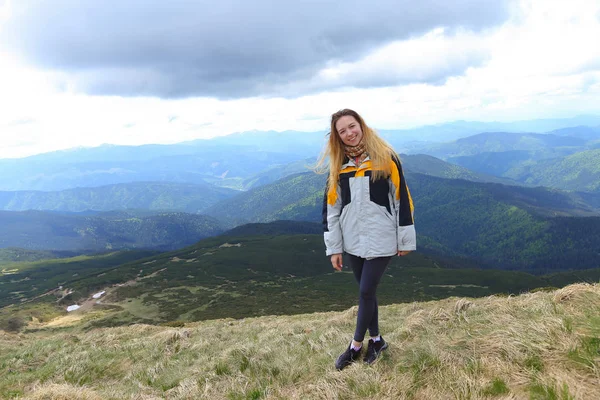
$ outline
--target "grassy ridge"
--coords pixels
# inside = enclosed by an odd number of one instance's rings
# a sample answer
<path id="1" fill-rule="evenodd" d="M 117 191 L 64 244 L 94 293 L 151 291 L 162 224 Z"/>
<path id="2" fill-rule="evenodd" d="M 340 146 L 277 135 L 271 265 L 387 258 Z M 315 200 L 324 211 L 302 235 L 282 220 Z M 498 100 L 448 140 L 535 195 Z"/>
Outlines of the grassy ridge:
<path id="1" fill-rule="evenodd" d="M 383 306 L 379 314 L 382 333 L 391 346 L 376 364 L 370 367 L 358 363 L 341 372 L 334 370 L 333 361 L 349 342 L 354 328 L 356 310 L 288 316 L 271 316 L 238 320 L 222 319 L 188 324 L 179 328 L 139 325 L 83 331 L 77 326 L 52 328 L 23 335 L 0 334 L 0 396 L 5 399 L 21 397 L 33 399 L 141 399 L 160 398 L 263 399 L 278 398 L 343 399 L 366 398 L 413 399 L 488 399 L 492 398 L 545 399 L 594 399 L 600 397 L 600 379 L 597 373 L 600 363 L 600 286 L 578 284 L 553 292 L 541 292 L 506 298 L 493 296 L 479 299 L 451 298 L 440 301 Z"/>

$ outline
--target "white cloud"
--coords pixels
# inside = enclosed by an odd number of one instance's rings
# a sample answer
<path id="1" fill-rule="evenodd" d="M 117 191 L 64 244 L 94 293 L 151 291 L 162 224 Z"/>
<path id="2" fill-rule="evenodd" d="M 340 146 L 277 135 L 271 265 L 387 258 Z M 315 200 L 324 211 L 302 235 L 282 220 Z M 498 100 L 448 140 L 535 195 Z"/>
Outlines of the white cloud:
<path id="1" fill-rule="evenodd" d="M 452 36 L 446 35 L 444 28 L 438 28 L 420 37 L 402 41 L 396 41 L 375 50 L 359 60 L 352 62 L 331 62 L 329 66 L 321 70 L 311 80 L 292 83 L 290 88 L 283 87 L 282 91 L 296 92 L 300 86 L 328 87 L 332 89 L 343 87 L 384 87 L 415 83 L 425 83 L 442 84 L 449 77 L 462 74 L 470 67 L 483 64 L 490 56 L 490 49 L 485 46 L 485 37 L 470 31 L 462 31 L 454 32 Z"/>
<path id="2" fill-rule="evenodd" d="M 5 51 L 0 54 L 0 157 L 23 156 L 39 152 L 79 146 L 94 146 L 103 143 L 130 144 L 153 143 L 171 143 L 247 130 L 326 130 L 330 113 L 345 107 L 355 108 L 375 127 L 391 129 L 456 120 L 511 120 L 569 116 L 586 113 L 600 113 L 600 47 L 596 43 L 600 37 L 600 2 L 580 0 L 564 1 L 542 0 L 522 0 L 514 10 L 512 18 L 499 28 L 480 32 L 434 30 L 424 35 L 390 43 L 354 60 L 331 63 L 311 78 L 289 83 L 281 88 L 282 92 L 295 90 L 294 85 L 330 86 L 331 91 L 294 98 L 249 98 L 225 101 L 206 97 L 171 100 L 147 97 L 88 96 L 74 93 L 64 82 L 72 79 L 24 65 Z M 361 86 L 361 78 L 373 82 L 373 76 L 382 78 L 380 87 L 351 88 Z M 8 16 L 7 2 L 0 10 L 0 21 Z M 435 75 L 443 71 L 437 82 Z"/>

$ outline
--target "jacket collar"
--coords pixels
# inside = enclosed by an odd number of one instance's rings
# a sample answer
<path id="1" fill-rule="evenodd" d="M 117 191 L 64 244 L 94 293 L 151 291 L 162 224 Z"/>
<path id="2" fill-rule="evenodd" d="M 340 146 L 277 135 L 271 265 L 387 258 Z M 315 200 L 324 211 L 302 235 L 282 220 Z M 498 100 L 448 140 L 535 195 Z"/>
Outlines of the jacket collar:
<path id="1" fill-rule="evenodd" d="M 340 169 L 344 169 L 350 167 L 358 167 L 354 162 L 354 160 L 346 156 L 343 164 Z M 370 158 L 367 154 L 367 156 L 363 162 L 363 163 L 371 159 Z"/>

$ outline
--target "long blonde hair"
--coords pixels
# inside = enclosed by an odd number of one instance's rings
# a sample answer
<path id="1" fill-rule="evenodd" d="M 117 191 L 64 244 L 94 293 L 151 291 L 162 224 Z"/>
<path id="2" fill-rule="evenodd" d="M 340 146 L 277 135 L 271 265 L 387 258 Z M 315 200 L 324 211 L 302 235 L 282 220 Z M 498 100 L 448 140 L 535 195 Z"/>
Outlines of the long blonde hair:
<path id="1" fill-rule="evenodd" d="M 363 119 L 356 111 L 349 109 L 343 109 L 333 114 L 331 118 L 331 124 L 328 141 L 320 156 L 315 169 L 317 173 L 325 173 L 329 167 L 328 184 L 330 188 L 336 186 L 339 176 L 340 171 L 345 159 L 344 145 L 336 128 L 336 124 L 339 119 L 345 116 L 351 116 L 358 122 L 363 133 L 363 142 L 372 164 L 372 172 L 371 179 L 374 181 L 380 178 L 387 178 L 391 173 L 391 157 L 399 158 L 393 148 L 372 129 L 366 125 Z"/>

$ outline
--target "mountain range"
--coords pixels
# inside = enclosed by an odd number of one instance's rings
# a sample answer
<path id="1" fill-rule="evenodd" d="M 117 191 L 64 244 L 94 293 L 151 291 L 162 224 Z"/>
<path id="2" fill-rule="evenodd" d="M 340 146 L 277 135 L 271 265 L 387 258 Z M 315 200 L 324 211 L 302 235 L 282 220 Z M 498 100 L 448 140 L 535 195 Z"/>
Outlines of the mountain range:
<path id="1" fill-rule="evenodd" d="M 60 191 L 0 191 L 0 209 L 9 211 L 44 210 L 75 212 L 90 211 L 105 211 L 135 209 L 144 210 L 181 211 L 191 213 L 201 213 L 210 206 L 239 193 L 239 191 L 216 186 L 203 182 L 195 184 L 187 183 L 159 182 L 131 182 L 97 187 L 87 187 L 67 189 Z"/>
<path id="2" fill-rule="evenodd" d="M 0 293 L 5 305 L 20 303 L 25 307 L 38 307 L 38 298 L 61 304 L 85 301 L 92 291 L 109 289 L 110 313 L 87 327 L 228 317 L 342 309 L 353 303 L 355 297 L 342 291 L 352 280 L 351 274 L 334 275 L 324 254 L 320 223 L 325 176 L 311 171 L 326 133 L 286 132 L 252 132 L 167 146 L 105 146 L 51 153 L 17 160 L 0 160 L 0 245 Z M 420 131 L 420 141 L 395 131 L 381 131 L 392 142 L 422 153 L 401 153 L 401 160 L 414 201 L 419 250 L 405 258 L 395 258 L 389 272 L 395 285 L 382 289 L 382 302 L 394 302 L 435 299 L 450 296 L 482 296 L 498 293 L 516 293 L 546 286 L 558 286 L 584 279 L 598 279 L 600 244 L 600 178 L 598 166 L 600 135 L 598 124 L 585 127 L 554 126 L 552 131 L 534 132 L 481 131 L 469 134 L 477 125 L 459 124 L 431 128 L 431 132 L 454 132 L 436 143 L 426 143 L 426 131 Z M 56 289 L 67 284 L 69 293 Z"/>
<path id="3" fill-rule="evenodd" d="M 482 133 L 450 142 L 426 146 L 418 150 L 477 172 L 513 180 L 522 184 L 534 186 L 547 186 L 566 190 L 587 191 L 597 191 L 599 186 L 595 184 L 600 178 L 598 163 L 600 144 L 600 127 L 589 127 L 582 126 L 562 129 L 543 134 L 495 132 Z"/>
<path id="4" fill-rule="evenodd" d="M 123 210 L 132 209 L 143 210 L 181 211 L 191 213 L 202 213 L 219 202 L 244 192 L 238 190 L 230 189 L 204 182 L 196 183 L 157 182 L 133 182 L 93 187 L 83 187 L 54 191 L 29 190 L 25 191 L 0 191 L 0 209 L 8 211 L 43 210 L 75 212 Z M 493 182 L 511 184 L 520 184 L 507 178 L 501 178 L 471 171 L 466 168 L 445 162 L 432 156 L 422 155 L 401 155 L 406 170 L 448 178 L 465 179 L 480 182 Z M 315 158 L 298 161 L 279 167 L 269 169 L 244 180 L 243 187 L 250 189 L 260 187 L 296 173 L 305 172 L 315 165 Z"/>
<path id="5" fill-rule="evenodd" d="M 227 136 L 168 145 L 123 146 L 107 145 L 94 148 L 81 148 L 42 154 L 21 159 L 0 159 L 0 191 L 30 190 L 57 191 L 79 187 L 93 187 L 132 182 L 208 183 L 240 190 L 249 189 L 262 174 L 317 156 L 322 149 L 327 130 L 320 132 L 299 132 L 295 131 L 275 132 L 243 132 Z M 533 160 L 566 155 L 567 150 L 561 147 L 576 147 L 571 141 L 579 142 L 584 141 L 591 146 L 597 135 L 600 117 L 584 116 L 570 119 L 526 121 L 514 123 L 493 123 L 459 122 L 405 130 L 380 130 L 382 136 L 391 143 L 399 153 L 432 155 L 440 158 L 472 155 L 472 140 L 480 141 L 479 135 L 491 135 L 484 132 L 497 132 L 498 140 L 494 139 L 486 146 L 478 146 L 479 153 L 499 152 L 500 148 L 490 143 L 502 141 L 513 132 L 532 138 L 536 134 L 549 135 L 556 138 L 548 142 L 540 139 L 521 141 L 527 145 L 528 158 Z M 275 172 L 272 181 L 283 177 Z M 552 150 L 547 146 L 553 143 L 557 144 Z M 474 168 L 475 172 L 490 173 Z M 541 143 L 545 143 L 540 149 L 535 148 Z M 467 137 L 476 137 L 470 140 L 464 141 Z"/>
<path id="6" fill-rule="evenodd" d="M 521 268 L 545 271 L 569 268 L 593 268 L 598 266 L 597 255 L 600 251 L 600 212 L 600 195 L 571 193 L 543 188 L 530 188 L 434 177 L 422 174 L 406 173 L 407 179 L 415 205 L 415 220 L 420 248 L 438 254 L 476 258 L 486 264 L 502 268 Z M 207 210 L 207 214 L 233 225 L 251 222 L 267 222 L 280 219 L 320 222 L 325 176 L 309 173 L 291 176 L 272 184 L 255 189 L 226 200 Z"/>

